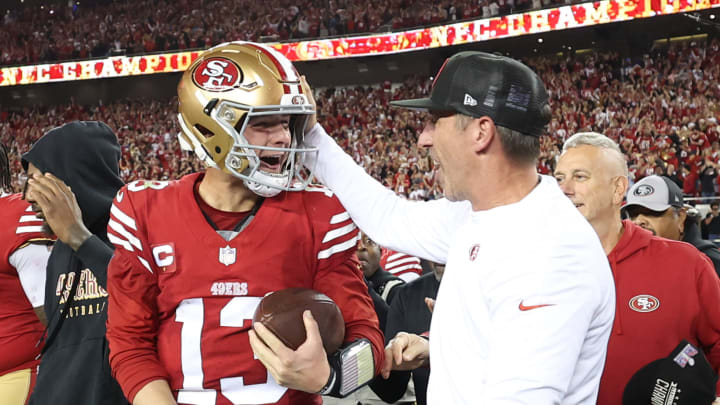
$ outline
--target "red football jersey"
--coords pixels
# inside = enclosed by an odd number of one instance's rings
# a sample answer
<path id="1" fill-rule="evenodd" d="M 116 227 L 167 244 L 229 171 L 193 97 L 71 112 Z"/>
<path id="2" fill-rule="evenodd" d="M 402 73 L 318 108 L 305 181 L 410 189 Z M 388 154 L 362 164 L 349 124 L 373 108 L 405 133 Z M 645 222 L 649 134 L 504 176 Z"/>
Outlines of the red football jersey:
<path id="1" fill-rule="evenodd" d="M 254 312 L 261 298 L 270 292 L 291 287 L 312 288 L 331 297 L 340 307 L 346 323 L 346 343 L 365 336 L 372 342 L 377 372 L 383 357 L 383 337 L 355 255 L 358 231 L 345 210 L 331 192 L 323 188 L 312 188 L 302 192 L 284 192 L 275 197 L 266 199 L 252 221 L 241 233 L 227 242 L 208 224 L 195 199 L 193 187 L 203 174 L 194 174 L 172 182 L 133 182 L 121 189 L 112 206 L 107 235 L 117 248 L 108 270 L 109 302 L 108 334 L 113 372 L 130 401 L 145 384 L 160 378 L 167 379 L 180 404 L 321 404 L 320 396 L 280 387 L 258 359 L 254 358 L 247 333 L 250 329 Z"/>
<path id="2" fill-rule="evenodd" d="M 383 247 L 380 262 L 380 266 L 386 271 L 397 277 L 399 277 L 408 282 L 422 275 L 423 271 L 420 259 L 416 257 L 394 251 Z"/>
<path id="3" fill-rule="evenodd" d="M 0 375 L 38 365 L 39 361 L 35 360 L 41 349 L 37 344 L 41 337 L 44 330 L 24 292 L 16 269 L 10 265 L 9 258 L 16 250 L 26 244 L 35 240 L 48 240 L 48 236 L 41 232 L 42 220 L 38 219 L 28 203 L 22 199 L 20 194 L 14 194 L 0 198 L 0 248 L 1 252 L 0 273 L 0 293 L 2 297 L 2 305 L 0 305 L 0 345 L 3 351 L 0 357 Z"/>

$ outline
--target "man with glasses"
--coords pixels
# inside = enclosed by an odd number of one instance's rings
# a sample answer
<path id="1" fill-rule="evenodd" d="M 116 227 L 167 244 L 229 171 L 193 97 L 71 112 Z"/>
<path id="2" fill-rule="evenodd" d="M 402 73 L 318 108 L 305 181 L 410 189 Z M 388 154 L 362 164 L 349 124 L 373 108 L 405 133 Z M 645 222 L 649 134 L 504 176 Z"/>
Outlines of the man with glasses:
<path id="1" fill-rule="evenodd" d="M 620 211 L 628 186 L 628 172 L 626 160 L 616 143 L 604 135 L 596 133 L 578 133 L 567 139 L 554 174 L 562 190 L 597 232 L 613 272 L 617 299 L 615 316 L 597 402 L 598 405 L 623 405 L 623 393 L 632 376 L 650 362 L 665 357 L 684 339 L 703 350 L 716 374 L 720 365 L 720 281 L 714 272 L 709 260 L 690 245 L 658 237 L 630 221 L 621 219 Z M 638 194 L 651 195 L 659 191 L 640 185 Z M 651 402 L 649 394 L 645 403 Z"/>
<path id="2" fill-rule="evenodd" d="M 665 176 L 651 175 L 640 180 L 630 189 L 626 198 L 627 203 L 623 209 L 623 213 L 636 224 L 658 236 L 674 240 L 678 240 L 690 243 L 710 258 L 717 272 L 720 276 L 720 251 L 712 242 L 702 239 L 695 214 L 691 216 L 683 202 L 683 192 L 672 180 Z"/>

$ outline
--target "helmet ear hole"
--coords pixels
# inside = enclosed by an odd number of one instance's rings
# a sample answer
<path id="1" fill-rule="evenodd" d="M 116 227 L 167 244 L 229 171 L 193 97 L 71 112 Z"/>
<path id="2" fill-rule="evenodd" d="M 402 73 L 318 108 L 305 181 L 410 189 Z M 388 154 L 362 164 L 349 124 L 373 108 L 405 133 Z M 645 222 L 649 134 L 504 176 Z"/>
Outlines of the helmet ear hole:
<path id="1" fill-rule="evenodd" d="M 195 124 L 194 126 L 196 130 L 200 132 L 206 139 L 209 139 L 216 135 L 211 131 L 205 127 L 199 124 Z"/>

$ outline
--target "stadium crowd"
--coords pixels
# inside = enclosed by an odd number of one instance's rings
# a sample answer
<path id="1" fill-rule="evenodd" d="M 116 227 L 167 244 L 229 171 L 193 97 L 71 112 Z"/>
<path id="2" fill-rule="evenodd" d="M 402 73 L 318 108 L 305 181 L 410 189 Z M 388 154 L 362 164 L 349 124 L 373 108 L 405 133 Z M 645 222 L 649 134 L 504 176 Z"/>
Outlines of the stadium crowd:
<path id="1" fill-rule="evenodd" d="M 552 173 L 563 142 L 572 134 L 582 131 L 599 131 L 618 141 L 627 158 L 632 182 L 651 174 L 664 174 L 676 181 L 688 196 L 717 196 L 719 177 L 720 147 L 720 41 L 713 39 L 701 42 L 683 42 L 655 47 L 637 58 L 624 58 L 614 52 L 592 52 L 573 56 L 561 55 L 536 57 L 525 61 L 537 70 L 549 87 L 553 116 L 546 135 L 541 137 L 542 153 L 538 169 L 544 173 Z M 416 135 L 423 125 L 423 117 L 417 113 L 388 107 L 388 101 L 427 94 L 431 83 L 426 78 L 410 77 L 403 84 L 392 85 L 388 82 L 372 87 L 331 88 L 319 89 L 317 97 L 320 120 L 330 133 L 370 173 L 389 187 L 411 199 L 431 199 L 441 196 L 432 162 L 426 151 L 415 148 Z M 197 160 L 179 149 L 175 136 L 178 131 L 175 100 L 132 100 L 103 105 L 83 106 L 75 104 L 27 109 L 20 112 L 0 110 L 0 140 L 12 149 L 14 173 L 23 172 L 16 158 L 47 130 L 76 119 L 105 121 L 115 130 L 123 147 L 121 169 L 124 180 L 177 178 L 198 169 Z M 24 179 L 18 176 L 13 181 L 18 191 Z"/>
<path id="2" fill-rule="evenodd" d="M 186 49 L 205 48 L 219 43 L 236 40 L 258 41 L 262 38 L 281 40 L 324 37 L 373 32 L 390 29 L 399 29 L 475 18 L 496 16 L 578 0 L 470 0 L 416 1 L 402 0 L 374 1 L 370 3 L 345 0 L 313 0 L 260 2 L 249 0 L 86 0 L 79 1 L 60 2 L 60 6 L 29 6 L 5 11 L 0 32 L 0 66 L 46 62 L 124 54 L 137 54 Z"/>

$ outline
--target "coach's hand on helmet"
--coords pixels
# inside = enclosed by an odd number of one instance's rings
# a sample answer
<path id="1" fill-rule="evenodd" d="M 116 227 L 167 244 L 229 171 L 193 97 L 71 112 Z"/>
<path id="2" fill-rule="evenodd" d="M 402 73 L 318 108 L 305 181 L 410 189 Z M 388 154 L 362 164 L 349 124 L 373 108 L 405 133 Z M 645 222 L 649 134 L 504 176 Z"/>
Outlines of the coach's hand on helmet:
<path id="1" fill-rule="evenodd" d="M 413 370 L 422 366 L 427 366 L 429 363 L 429 341 L 418 335 L 403 332 L 399 332 L 388 344 L 385 349 L 385 359 L 381 371 L 383 378 L 388 379 L 391 370 Z"/>
<path id="2" fill-rule="evenodd" d="M 64 182 L 50 173 L 41 174 L 36 173 L 28 181 L 33 186 L 28 189 L 27 197 L 38 205 L 47 224 L 59 240 L 71 247 L 75 251 L 92 235 L 83 223 L 81 210 L 74 194 Z"/>
<path id="3" fill-rule="evenodd" d="M 317 104 L 314 98 L 313 92 L 308 83 L 304 74 L 301 78 L 301 83 L 303 91 L 308 99 L 308 102 L 314 106 L 316 113 L 309 116 L 306 125 L 305 130 L 308 131 L 317 123 Z"/>

